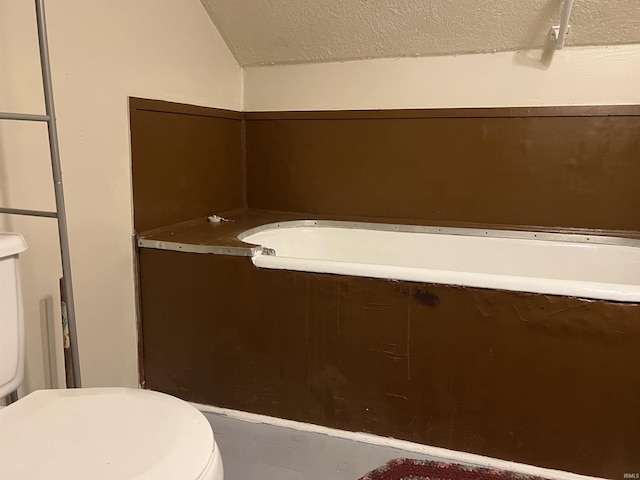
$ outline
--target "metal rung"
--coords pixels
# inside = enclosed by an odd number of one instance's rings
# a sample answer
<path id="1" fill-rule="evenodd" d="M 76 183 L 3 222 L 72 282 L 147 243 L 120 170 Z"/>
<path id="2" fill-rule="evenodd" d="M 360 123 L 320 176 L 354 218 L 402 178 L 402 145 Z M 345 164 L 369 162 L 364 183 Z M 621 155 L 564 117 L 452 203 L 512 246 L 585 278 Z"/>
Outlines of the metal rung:
<path id="1" fill-rule="evenodd" d="M 48 115 L 25 114 L 17 113 L 6 113 L 0 112 L 0 120 L 12 120 L 35 121 L 40 121 L 47 122 L 52 118 Z"/>
<path id="2" fill-rule="evenodd" d="M 30 216 L 43 217 L 53 218 L 57 218 L 58 216 L 57 212 L 53 212 L 33 210 L 22 209 L 4 208 L 0 208 L 0 214 L 9 214 Z"/>

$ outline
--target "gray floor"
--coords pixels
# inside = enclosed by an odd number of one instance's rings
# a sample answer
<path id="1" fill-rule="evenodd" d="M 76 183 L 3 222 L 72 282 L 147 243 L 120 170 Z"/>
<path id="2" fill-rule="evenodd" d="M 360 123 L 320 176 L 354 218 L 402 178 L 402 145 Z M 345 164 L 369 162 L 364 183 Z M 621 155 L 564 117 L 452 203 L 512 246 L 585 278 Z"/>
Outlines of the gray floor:
<path id="1" fill-rule="evenodd" d="M 303 432 L 288 428 L 264 424 L 257 424 L 210 413 L 206 413 L 215 433 L 217 443 L 221 451 L 225 470 L 225 480 L 356 480 L 369 471 L 394 458 L 433 458 L 388 447 L 372 445 L 311 432 Z"/>

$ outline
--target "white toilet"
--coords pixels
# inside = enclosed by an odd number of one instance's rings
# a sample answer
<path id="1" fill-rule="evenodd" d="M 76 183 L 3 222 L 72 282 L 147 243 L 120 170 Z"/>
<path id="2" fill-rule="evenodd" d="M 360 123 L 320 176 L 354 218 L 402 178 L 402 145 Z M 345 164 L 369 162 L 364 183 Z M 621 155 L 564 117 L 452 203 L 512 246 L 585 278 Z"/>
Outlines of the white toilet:
<path id="1" fill-rule="evenodd" d="M 89 479 L 138 480 L 223 480 L 223 471 L 221 457 L 210 426 L 203 414 L 186 402 L 165 394 L 146 390 L 123 388 L 84 388 L 80 389 L 36 391 L 0 410 L 0 478 L 8 480 L 85 480 Z M 24 332 L 18 255 L 27 248 L 21 235 L 0 233 L 0 398 L 15 391 L 24 378 Z"/>

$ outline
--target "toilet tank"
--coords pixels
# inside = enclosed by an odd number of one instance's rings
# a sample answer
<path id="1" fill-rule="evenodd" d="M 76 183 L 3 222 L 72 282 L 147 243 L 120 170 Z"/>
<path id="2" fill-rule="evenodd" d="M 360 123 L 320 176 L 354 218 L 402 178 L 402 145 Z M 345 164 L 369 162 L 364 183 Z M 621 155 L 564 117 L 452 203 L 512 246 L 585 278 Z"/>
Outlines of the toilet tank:
<path id="1" fill-rule="evenodd" d="M 26 243 L 21 235 L 13 233 L 0 233 L 0 397 L 6 396 L 17 389 L 23 379 L 24 373 L 24 331 L 22 298 L 21 294 L 19 265 L 18 256 L 27 248 Z"/>

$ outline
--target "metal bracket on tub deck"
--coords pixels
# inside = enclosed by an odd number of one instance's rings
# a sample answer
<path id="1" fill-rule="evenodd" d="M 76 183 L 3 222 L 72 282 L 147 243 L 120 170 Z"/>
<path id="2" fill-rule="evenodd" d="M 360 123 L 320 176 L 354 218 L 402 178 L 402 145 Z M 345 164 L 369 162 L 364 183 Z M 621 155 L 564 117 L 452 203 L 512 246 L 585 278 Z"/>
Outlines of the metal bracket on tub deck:
<path id="1" fill-rule="evenodd" d="M 251 257 L 262 252 L 262 246 L 254 245 L 247 244 L 247 247 L 224 246 L 214 245 L 197 245 L 191 244 L 139 238 L 137 242 L 138 247 L 173 251 L 191 253 L 198 253 L 226 255 Z"/>

